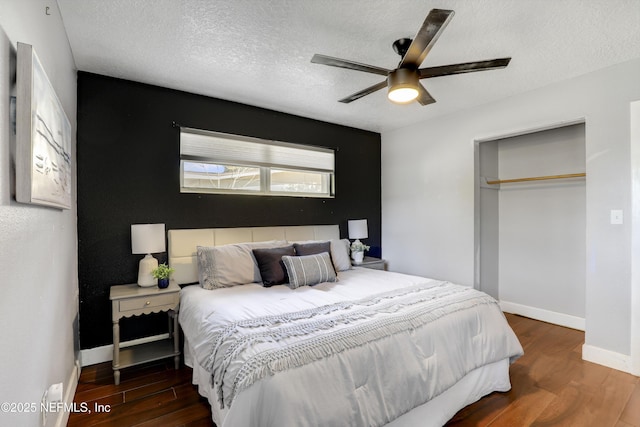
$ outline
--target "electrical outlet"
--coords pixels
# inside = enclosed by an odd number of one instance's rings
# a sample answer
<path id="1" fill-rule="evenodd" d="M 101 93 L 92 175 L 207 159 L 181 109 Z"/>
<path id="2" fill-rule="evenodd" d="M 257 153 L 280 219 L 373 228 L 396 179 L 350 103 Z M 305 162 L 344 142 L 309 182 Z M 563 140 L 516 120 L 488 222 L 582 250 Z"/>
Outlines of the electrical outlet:
<path id="1" fill-rule="evenodd" d="M 57 402 L 61 402 L 63 398 L 63 383 L 57 383 L 50 386 L 46 394 L 47 396 L 47 402 L 51 402 L 55 403 Z"/>
<path id="2" fill-rule="evenodd" d="M 41 400 L 40 411 L 41 409 L 41 417 L 42 427 L 46 426 L 47 414 L 49 410 L 52 406 L 51 404 L 61 402 L 63 397 L 63 383 L 57 383 L 51 385 L 44 393 Z"/>

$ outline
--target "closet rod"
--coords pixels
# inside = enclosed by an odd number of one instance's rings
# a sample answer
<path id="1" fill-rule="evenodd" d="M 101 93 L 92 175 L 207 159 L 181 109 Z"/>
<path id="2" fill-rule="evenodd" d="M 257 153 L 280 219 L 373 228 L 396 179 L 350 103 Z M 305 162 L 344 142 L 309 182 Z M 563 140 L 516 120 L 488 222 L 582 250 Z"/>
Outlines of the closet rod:
<path id="1" fill-rule="evenodd" d="M 486 183 L 492 185 L 496 184 L 511 183 L 533 181 L 561 179 L 574 178 L 581 177 L 585 177 L 587 173 L 575 173 L 571 174 L 554 175 L 533 177 L 512 179 L 487 181 Z"/>

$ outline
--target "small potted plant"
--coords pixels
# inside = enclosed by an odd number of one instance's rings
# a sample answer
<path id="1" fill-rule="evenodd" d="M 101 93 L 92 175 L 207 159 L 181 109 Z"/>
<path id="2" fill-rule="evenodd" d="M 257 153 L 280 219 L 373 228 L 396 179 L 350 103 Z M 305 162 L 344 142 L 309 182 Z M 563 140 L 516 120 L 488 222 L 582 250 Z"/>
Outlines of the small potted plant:
<path id="1" fill-rule="evenodd" d="M 358 240 L 355 240 L 351 245 L 351 255 L 353 260 L 355 264 L 359 264 L 363 262 L 364 256 L 364 251 L 368 251 L 370 248 L 370 246 L 364 244 Z"/>
<path id="2" fill-rule="evenodd" d="M 175 270 L 164 263 L 162 263 L 156 268 L 151 272 L 154 278 L 158 279 L 158 288 L 167 288 L 169 285 L 170 276 Z"/>

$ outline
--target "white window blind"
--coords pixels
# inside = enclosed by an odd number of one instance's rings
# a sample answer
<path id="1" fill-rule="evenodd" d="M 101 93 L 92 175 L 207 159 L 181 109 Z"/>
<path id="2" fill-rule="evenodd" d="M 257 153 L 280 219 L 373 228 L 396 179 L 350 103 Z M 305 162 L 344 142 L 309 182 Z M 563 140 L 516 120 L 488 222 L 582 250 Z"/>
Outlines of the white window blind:
<path id="1" fill-rule="evenodd" d="M 186 160 L 198 160 L 213 161 L 226 164 L 237 164 L 322 172 L 329 173 L 334 173 L 334 151 L 330 149 L 293 144 L 234 135 L 183 128 L 181 132 L 181 159 Z"/>
<path id="2" fill-rule="evenodd" d="M 182 127 L 180 131 L 181 192 L 222 193 L 235 193 L 265 195 L 280 195 L 306 197 L 334 197 L 334 176 L 335 154 L 333 149 L 274 141 Z"/>

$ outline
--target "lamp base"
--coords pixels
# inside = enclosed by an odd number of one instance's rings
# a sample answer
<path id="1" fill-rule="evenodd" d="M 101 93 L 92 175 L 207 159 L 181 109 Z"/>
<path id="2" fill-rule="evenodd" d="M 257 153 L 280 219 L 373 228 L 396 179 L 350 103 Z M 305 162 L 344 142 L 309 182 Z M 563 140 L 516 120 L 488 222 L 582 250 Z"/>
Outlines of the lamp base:
<path id="1" fill-rule="evenodd" d="M 158 261 L 151 254 L 147 254 L 144 258 L 140 260 L 139 264 L 138 283 L 137 281 L 138 286 L 143 287 L 148 287 L 157 286 L 157 279 L 153 277 L 151 272 L 158 267 Z"/>

